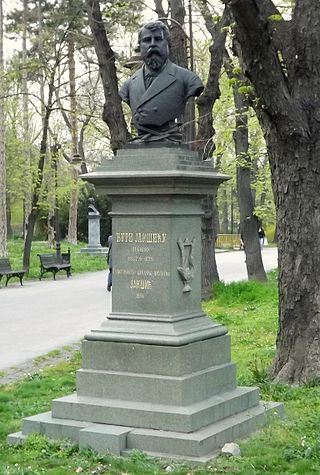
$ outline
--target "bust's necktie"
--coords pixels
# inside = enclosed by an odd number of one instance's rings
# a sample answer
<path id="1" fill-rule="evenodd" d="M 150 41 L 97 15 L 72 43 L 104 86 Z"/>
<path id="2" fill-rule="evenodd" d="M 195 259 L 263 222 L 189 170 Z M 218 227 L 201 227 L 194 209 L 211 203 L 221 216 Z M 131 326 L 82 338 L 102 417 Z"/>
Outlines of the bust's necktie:
<path id="1" fill-rule="evenodd" d="M 152 83 L 154 79 L 154 76 L 152 74 L 148 73 L 145 76 L 144 81 L 146 90 L 147 89 L 148 89 Z"/>

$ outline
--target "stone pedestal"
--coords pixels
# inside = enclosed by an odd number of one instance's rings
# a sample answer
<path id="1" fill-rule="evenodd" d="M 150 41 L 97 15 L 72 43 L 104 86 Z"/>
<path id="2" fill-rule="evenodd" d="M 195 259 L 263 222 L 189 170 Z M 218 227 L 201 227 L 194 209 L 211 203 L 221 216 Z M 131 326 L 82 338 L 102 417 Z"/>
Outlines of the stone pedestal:
<path id="1" fill-rule="evenodd" d="M 195 154 L 182 147 L 158 147 L 146 146 L 123 149 L 115 159 L 107 161 L 95 172 L 82 177 L 95 185 L 98 192 L 108 194 L 112 200 L 113 234 L 113 276 L 112 311 L 101 325 L 86 335 L 82 345 L 83 366 L 77 373 L 77 393 L 53 401 L 51 412 L 23 419 L 22 433 L 10 435 L 8 440 L 14 444 L 24 439 L 28 433 L 36 431 L 54 438 L 67 437 L 97 451 L 126 454 L 135 448 L 160 457 L 200 461 L 206 461 L 215 456 L 225 443 L 247 435 L 266 422 L 268 412 L 281 413 L 282 404 L 260 402 L 258 388 L 237 387 L 235 366 L 230 360 L 230 341 L 226 328 L 206 316 L 201 309 L 201 199 L 228 178 L 214 172 L 211 162 L 201 162 Z"/>
<path id="2" fill-rule="evenodd" d="M 96 211 L 97 212 L 88 212 L 88 244 L 86 248 L 81 248 L 80 251 L 81 253 L 94 254 L 107 254 L 108 249 L 102 246 L 100 240 L 100 222 L 101 218 L 100 214 Z"/>

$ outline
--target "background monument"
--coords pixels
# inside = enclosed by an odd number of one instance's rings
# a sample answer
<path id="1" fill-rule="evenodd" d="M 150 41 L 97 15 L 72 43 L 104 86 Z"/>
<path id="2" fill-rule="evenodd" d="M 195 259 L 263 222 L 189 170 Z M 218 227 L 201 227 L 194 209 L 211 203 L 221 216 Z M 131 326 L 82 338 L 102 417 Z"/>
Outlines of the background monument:
<path id="1" fill-rule="evenodd" d="M 80 250 L 81 253 L 96 254 L 107 254 L 107 248 L 102 247 L 100 240 L 100 221 L 101 217 L 100 214 L 96 208 L 94 198 L 89 198 L 88 203 L 88 243 L 87 247 Z"/>

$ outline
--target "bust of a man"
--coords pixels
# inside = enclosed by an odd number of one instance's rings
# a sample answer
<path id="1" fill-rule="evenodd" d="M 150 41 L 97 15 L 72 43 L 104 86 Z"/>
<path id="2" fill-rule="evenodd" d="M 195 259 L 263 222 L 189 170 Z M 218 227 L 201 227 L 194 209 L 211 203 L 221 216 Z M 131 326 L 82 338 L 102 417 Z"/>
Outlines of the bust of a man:
<path id="1" fill-rule="evenodd" d="M 96 208 L 95 203 L 95 199 L 93 197 L 89 197 L 88 202 L 88 213 L 91 214 L 99 215 L 99 213 L 97 209 Z"/>
<path id="2" fill-rule="evenodd" d="M 121 99 L 128 103 L 131 109 L 133 123 L 138 132 L 140 141 L 154 141 L 167 139 L 177 142 L 181 142 L 181 135 L 178 124 L 183 114 L 188 97 L 199 96 L 203 90 L 203 84 L 199 77 L 190 70 L 180 67 L 169 60 L 170 35 L 167 26 L 160 21 L 155 21 L 146 24 L 140 29 L 138 39 L 140 54 L 144 63 L 141 68 L 126 81 L 120 90 Z"/>

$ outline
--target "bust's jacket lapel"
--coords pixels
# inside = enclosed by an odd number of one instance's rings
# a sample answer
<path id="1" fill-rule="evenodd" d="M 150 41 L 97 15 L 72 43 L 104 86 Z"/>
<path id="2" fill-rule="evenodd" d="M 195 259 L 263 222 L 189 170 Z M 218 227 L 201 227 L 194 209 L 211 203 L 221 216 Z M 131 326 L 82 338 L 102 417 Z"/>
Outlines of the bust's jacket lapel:
<path id="1" fill-rule="evenodd" d="M 145 85 L 144 87 L 144 82 L 143 67 L 141 67 L 131 78 L 132 80 L 134 92 L 134 98 L 142 97 L 146 92 Z M 137 99 L 135 99 L 136 104 L 138 103 Z"/>
<path id="2" fill-rule="evenodd" d="M 139 107 L 157 95 L 176 81 L 175 67 L 169 60 L 166 66 L 159 76 L 155 78 L 149 88 L 146 91 L 144 87 L 143 71 L 142 67 L 138 72 L 141 77 L 139 77 L 139 83 L 141 82 L 144 92 L 141 96 L 139 101 L 137 103 L 137 107 Z"/>

